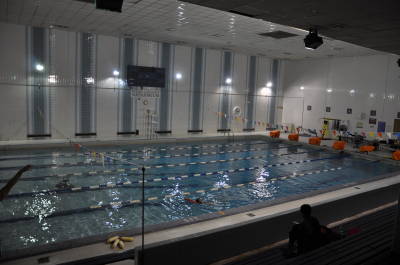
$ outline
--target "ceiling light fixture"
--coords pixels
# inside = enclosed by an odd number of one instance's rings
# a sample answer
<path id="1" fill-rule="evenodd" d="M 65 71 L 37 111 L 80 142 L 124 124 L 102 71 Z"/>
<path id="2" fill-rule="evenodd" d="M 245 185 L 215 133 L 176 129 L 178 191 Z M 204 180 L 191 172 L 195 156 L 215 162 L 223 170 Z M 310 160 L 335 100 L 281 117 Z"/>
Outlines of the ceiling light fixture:
<path id="1" fill-rule="evenodd" d="M 300 90 L 304 90 L 305 89 L 303 85 L 302 87 L 301 85 Z"/>
<path id="2" fill-rule="evenodd" d="M 323 44 L 323 40 L 322 37 L 318 36 L 318 32 L 316 28 L 312 28 L 309 30 L 309 34 L 304 38 L 304 41 L 306 49 L 314 50 L 316 49 Z"/>
<path id="3" fill-rule="evenodd" d="M 333 90 L 330 88 L 329 87 L 326 91 L 329 93 L 332 93 Z"/>
<path id="4" fill-rule="evenodd" d="M 273 85 L 273 83 L 272 82 L 268 82 L 266 85 L 266 87 L 272 87 Z"/>
<path id="5" fill-rule="evenodd" d="M 231 84 L 232 83 L 232 79 L 230 78 L 226 78 L 225 83 L 227 84 Z"/>
<path id="6" fill-rule="evenodd" d="M 119 74 L 120 74 L 118 70 L 114 70 L 113 73 L 114 76 L 119 76 Z"/>
<path id="7" fill-rule="evenodd" d="M 182 74 L 180 73 L 176 73 L 176 76 L 175 76 L 177 80 L 181 80 L 182 78 Z"/>
<path id="8" fill-rule="evenodd" d="M 35 68 L 36 68 L 37 71 L 42 72 L 44 70 L 44 66 L 41 64 L 36 64 Z"/>

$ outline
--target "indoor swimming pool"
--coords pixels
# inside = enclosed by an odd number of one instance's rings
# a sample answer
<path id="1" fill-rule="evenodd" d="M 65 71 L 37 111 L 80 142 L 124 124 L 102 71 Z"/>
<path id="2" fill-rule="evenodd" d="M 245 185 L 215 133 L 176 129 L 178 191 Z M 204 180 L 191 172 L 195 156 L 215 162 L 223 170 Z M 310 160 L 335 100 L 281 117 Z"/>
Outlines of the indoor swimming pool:
<path id="1" fill-rule="evenodd" d="M 33 166 L 32 170 L 25 173 L 6 199 L 0 202 L 0 226 L 1 250 L 4 256 L 16 255 L 20 251 L 41 247 L 47 244 L 57 244 L 70 240 L 76 240 L 96 236 L 103 236 L 116 231 L 134 230 L 140 227 L 141 213 L 141 168 L 145 166 L 145 225 L 149 227 L 166 225 L 179 220 L 191 221 L 193 217 L 201 218 L 212 213 L 224 215 L 231 210 L 250 205 L 303 195 L 365 181 L 382 175 L 399 171 L 400 167 L 380 161 L 368 160 L 349 155 L 315 148 L 297 143 L 267 140 L 257 140 L 217 141 L 98 147 L 76 149 L 72 146 L 64 149 L 47 149 L 31 151 L 1 151 L 0 156 L 0 187 L 23 166 L 29 164 Z M 187 201 L 198 199 L 204 204 L 197 204 Z"/>

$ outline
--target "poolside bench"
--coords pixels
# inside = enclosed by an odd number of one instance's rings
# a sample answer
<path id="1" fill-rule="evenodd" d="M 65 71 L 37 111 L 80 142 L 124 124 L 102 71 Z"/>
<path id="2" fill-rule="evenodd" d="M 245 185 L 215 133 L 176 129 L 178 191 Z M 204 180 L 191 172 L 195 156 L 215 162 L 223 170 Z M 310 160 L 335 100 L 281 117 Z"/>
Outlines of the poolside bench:
<path id="1" fill-rule="evenodd" d="M 336 227 L 332 230 L 338 232 L 341 228 L 346 231 L 354 227 L 360 228 L 360 232 L 329 244 L 311 252 L 301 255 L 297 257 L 288 259 L 283 257 L 281 248 L 277 247 L 260 254 L 255 255 L 240 261 L 228 263 L 231 265 L 262 265 L 266 264 L 281 265 L 335 265 L 344 264 L 348 265 L 365 264 L 374 264 L 383 258 L 389 255 L 392 244 L 396 214 L 396 207 L 393 206 L 377 212 L 357 219 L 345 224 L 341 227 Z"/>

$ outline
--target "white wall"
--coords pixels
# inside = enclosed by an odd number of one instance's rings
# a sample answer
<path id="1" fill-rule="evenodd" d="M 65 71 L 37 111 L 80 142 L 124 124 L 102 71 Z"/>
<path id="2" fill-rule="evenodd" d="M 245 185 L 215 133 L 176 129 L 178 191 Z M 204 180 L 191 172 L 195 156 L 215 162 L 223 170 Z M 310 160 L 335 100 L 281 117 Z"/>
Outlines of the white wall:
<path id="1" fill-rule="evenodd" d="M 19 140 L 27 138 L 27 100 L 26 96 L 27 84 L 26 80 L 28 55 L 26 50 L 28 46 L 26 34 L 30 27 L 10 24 L 0 23 L 0 35 L 2 40 L 0 44 L 0 121 L 2 125 L 0 131 L 0 140 Z M 52 56 L 51 64 L 57 79 L 57 84 L 51 84 L 51 130 L 52 138 L 58 139 L 65 138 L 74 138 L 76 130 L 76 83 L 78 52 L 77 47 L 78 33 L 54 29 L 54 45 L 50 47 Z M 120 39 L 115 37 L 98 35 L 96 58 L 97 64 L 96 128 L 97 138 L 102 139 L 113 137 L 117 137 L 118 123 L 118 94 L 116 81 L 111 72 L 120 66 Z M 172 100 L 172 132 L 176 135 L 187 134 L 191 110 L 190 99 L 193 47 L 175 45 L 175 49 L 173 61 L 174 72 L 182 73 L 183 79 L 174 82 Z M 222 50 L 206 49 L 204 92 L 203 110 L 197 110 L 203 112 L 203 133 L 216 133 L 218 125 L 218 106 L 221 89 L 220 85 L 221 75 L 221 62 Z M 246 106 L 246 98 L 248 91 L 248 67 L 249 55 L 235 53 L 232 89 L 230 93 L 231 109 L 236 106 L 240 107 L 244 116 Z M 257 93 L 254 120 L 268 123 L 269 97 L 262 95 L 262 90 L 266 83 L 271 80 L 272 58 L 258 57 L 257 66 Z M 160 43 L 138 39 L 138 65 L 147 66 L 157 66 L 159 62 Z M 148 97 L 148 104 L 144 106 L 142 98 L 136 101 L 137 106 L 136 121 L 138 131 L 144 133 L 144 114 L 147 109 L 158 112 L 157 100 Z M 235 131 L 243 131 L 244 122 L 232 120 L 231 129 Z M 257 126 L 256 130 L 265 131 L 265 125 Z"/>
<path id="2" fill-rule="evenodd" d="M 377 114 L 375 118 L 379 121 L 386 121 L 386 131 L 393 131 L 393 122 L 400 110 L 400 69 L 396 63 L 397 57 L 390 55 L 376 55 L 372 56 L 350 57 L 313 60 L 283 61 L 283 88 L 284 94 L 282 123 L 290 123 L 307 128 L 321 129 L 321 117 L 340 119 L 348 122 L 350 131 L 365 132 L 377 132 L 377 125 L 369 124 L 370 110 L 376 110 Z M 356 128 L 356 122 L 363 122 L 363 128 Z M 325 112 L 326 105 L 332 108 L 330 113 Z M 347 114 L 347 108 L 352 108 L 352 114 Z M 308 105 L 312 105 L 312 111 L 307 110 Z M 365 119 L 361 119 L 361 113 L 365 113 Z M 332 93 L 327 93 L 327 88 L 332 89 Z M 300 86 L 304 86 L 305 90 L 300 90 Z M 353 88 L 356 93 L 349 93 Z M 304 100 L 304 114 L 303 111 L 303 98 Z"/>
<path id="3" fill-rule="evenodd" d="M 26 97 L 27 93 L 24 85 L 26 81 L 25 44 L 25 26 L 10 25 L 0 24 L 0 34 L 8 38 L 2 37 L 0 43 L 1 58 L 0 63 L 0 81 L 2 84 L 0 87 L 0 122 L 1 126 L 0 135 L 0 139 L 7 139 L 12 137 L 14 139 L 25 139 L 27 134 L 26 105 L 27 102 Z"/>

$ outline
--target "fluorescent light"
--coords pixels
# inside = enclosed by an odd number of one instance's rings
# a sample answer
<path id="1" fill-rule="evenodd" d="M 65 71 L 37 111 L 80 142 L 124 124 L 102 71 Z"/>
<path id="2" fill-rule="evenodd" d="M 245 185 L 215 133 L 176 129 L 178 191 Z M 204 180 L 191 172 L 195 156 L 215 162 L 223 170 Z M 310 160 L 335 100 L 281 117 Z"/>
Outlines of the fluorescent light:
<path id="1" fill-rule="evenodd" d="M 273 83 L 272 82 L 268 82 L 266 85 L 266 87 L 272 87 L 273 85 Z"/>
<path id="2" fill-rule="evenodd" d="M 114 70 L 113 73 L 114 76 L 119 76 L 119 74 L 120 74 L 118 70 Z"/>
<path id="3" fill-rule="evenodd" d="M 232 83 L 232 79 L 230 78 L 226 78 L 225 83 L 227 84 L 231 84 Z"/>
<path id="4" fill-rule="evenodd" d="M 329 93 L 331 93 L 333 90 L 330 88 L 329 87 L 326 91 Z"/>
<path id="5" fill-rule="evenodd" d="M 37 71 L 43 72 L 42 71 L 44 70 L 44 66 L 40 64 L 36 64 L 36 67 L 35 67 Z"/>
<path id="6" fill-rule="evenodd" d="M 177 72 L 175 76 L 177 80 L 181 80 L 182 78 L 182 74 L 178 72 L 178 74 Z"/>
<path id="7" fill-rule="evenodd" d="M 303 85 L 302 87 L 301 85 L 300 90 L 304 90 L 305 89 Z"/>

